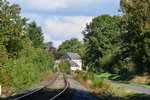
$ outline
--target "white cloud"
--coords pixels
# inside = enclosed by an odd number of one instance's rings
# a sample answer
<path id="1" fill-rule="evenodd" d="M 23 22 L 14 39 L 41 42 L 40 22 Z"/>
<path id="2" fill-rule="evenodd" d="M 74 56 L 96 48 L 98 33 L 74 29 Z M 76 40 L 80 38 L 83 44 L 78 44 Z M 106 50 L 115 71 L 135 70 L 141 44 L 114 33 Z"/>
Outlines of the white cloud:
<path id="1" fill-rule="evenodd" d="M 44 41 L 45 43 L 48 42 L 52 41 L 52 39 L 50 35 L 51 34 L 44 34 Z"/>
<path id="2" fill-rule="evenodd" d="M 61 45 L 63 41 L 55 40 L 53 40 L 53 43 L 54 47 L 58 48 L 59 46 L 60 45 Z"/>
<path id="3" fill-rule="evenodd" d="M 71 38 L 75 37 L 79 39 L 80 40 L 82 40 L 83 37 L 81 33 L 85 27 L 87 22 L 88 23 L 91 22 L 91 21 L 93 17 L 85 16 L 50 16 L 47 18 L 44 17 L 44 16 L 34 13 L 24 13 L 23 16 L 26 17 L 31 18 L 29 19 L 35 20 L 38 24 L 40 27 L 42 24 L 42 28 L 44 32 L 44 42 L 54 41 L 53 42 L 55 47 L 58 47 L 62 42 L 63 41 L 64 41 Z"/>
<path id="4" fill-rule="evenodd" d="M 23 17 L 24 16 L 27 18 L 31 18 L 29 19 L 33 21 L 34 20 L 38 21 L 42 18 L 41 17 L 39 14 L 33 13 L 23 13 Z"/>
<path id="5" fill-rule="evenodd" d="M 61 16 L 57 17 L 52 17 L 46 20 L 45 19 L 45 23 L 46 31 L 47 29 L 48 33 L 51 33 L 51 37 L 57 39 L 69 39 L 73 37 L 75 37 L 79 39 L 80 40 L 81 40 L 83 36 L 82 35 L 81 33 L 84 28 L 85 28 L 86 24 L 87 23 L 91 22 L 92 18 L 93 17 L 81 16 Z"/>
<path id="6" fill-rule="evenodd" d="M 98 3 L 109 2 L 111 0 L 65 0 L 68 1 L 68 4 L 73 5 L 71 4 L 75 5 L 80 5 L 85 6 L 90 5 L 94 3 Z"/>

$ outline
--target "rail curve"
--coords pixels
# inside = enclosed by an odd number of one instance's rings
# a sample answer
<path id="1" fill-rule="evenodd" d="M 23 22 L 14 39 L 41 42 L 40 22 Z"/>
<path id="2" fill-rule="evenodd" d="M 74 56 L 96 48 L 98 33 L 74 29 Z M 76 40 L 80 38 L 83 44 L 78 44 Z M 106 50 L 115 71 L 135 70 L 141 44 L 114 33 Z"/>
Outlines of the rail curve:
<path id="1" fill-rule="evenodd" d="M 11 99 L 7 99 L 10 100 L 25 100 L 23 99 L 31 96 L 36 93 L 40 91 L 48 86 L 51 86 L 57 79 L 60 74 L 58 74 L 45 86 L 40 88 L 28 93 L 18 97 Z M 60 95 L 61 95 L 66 91 L 69 86 L 69 83 L 65 74 L 64 73 L 60 73 L 63 74 L 63 78 L 65 83 L 64 82 L 65 86 L 64 87 L 59 93 L 52 97 L 47 100 L 53 100 L 58 99 Z"/>

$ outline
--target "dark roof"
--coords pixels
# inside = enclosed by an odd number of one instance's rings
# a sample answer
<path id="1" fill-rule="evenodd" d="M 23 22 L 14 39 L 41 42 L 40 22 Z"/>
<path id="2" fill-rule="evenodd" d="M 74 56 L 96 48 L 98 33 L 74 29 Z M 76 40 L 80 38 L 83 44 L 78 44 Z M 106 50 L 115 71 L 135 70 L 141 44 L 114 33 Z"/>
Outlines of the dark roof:
<path id="1" fill-rule="evenodd" d="M 80 57 L 77 53 L 73 53 L 67 52 L 69 53 L 65 53 L 61 58 L 62 59 L 68 59 L 66 58 L 73 59 L 80 59 Z"/>
<path id="2" fill-rule="evenodd" d="M 72 68 L 73 67 L 79 67 L 79 65 L 73 61 L 69 61 L 69 62 Z"/>

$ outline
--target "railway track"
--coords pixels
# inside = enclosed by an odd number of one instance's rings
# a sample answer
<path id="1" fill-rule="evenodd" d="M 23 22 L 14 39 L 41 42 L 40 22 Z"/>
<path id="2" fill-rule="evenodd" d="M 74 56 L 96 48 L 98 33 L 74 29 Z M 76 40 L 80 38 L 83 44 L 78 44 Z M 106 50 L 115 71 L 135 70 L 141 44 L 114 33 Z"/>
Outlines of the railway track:
<path id="1" fill-rule="evenodd" d="M 54 78 L 53 78 L 51 82 L 49 82 L 46 86 L 36 90 L 30 92 L 20 96 L 10 99 L 7 100 L 66 100 L 62 98 L 65 96 L 62 96 L 67 94 L 65 93 L 67 90 L 69 86 L 69 84 L 67 78 L 65 74 L 59 74 Z"/>

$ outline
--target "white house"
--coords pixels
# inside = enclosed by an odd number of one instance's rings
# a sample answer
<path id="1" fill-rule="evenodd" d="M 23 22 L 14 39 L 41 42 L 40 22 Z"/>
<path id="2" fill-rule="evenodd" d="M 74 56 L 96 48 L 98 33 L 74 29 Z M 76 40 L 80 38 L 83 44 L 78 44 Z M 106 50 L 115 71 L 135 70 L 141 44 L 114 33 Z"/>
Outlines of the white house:
<path id="1" fill-rule="evenodd" d="M 82 62 L 79 55 L 77 53 L 73 53 L 67 52 L 69 53 L 66 53 L 59 59 L 64 60 L 68 60 L 70 64 L 71 70 L 75 71 L 76 70 L 82 70 Z"/>

